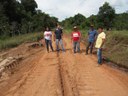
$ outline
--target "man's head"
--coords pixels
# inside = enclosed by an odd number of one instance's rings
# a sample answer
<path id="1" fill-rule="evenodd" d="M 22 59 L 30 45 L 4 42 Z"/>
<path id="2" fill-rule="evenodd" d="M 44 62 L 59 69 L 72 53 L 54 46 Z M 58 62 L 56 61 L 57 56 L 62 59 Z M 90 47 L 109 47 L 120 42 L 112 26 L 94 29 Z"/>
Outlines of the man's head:
<path id="1" fill-rule="evenodd" d="M 61 28 L 61 27 L 58 23 L 57 26 L 58 29 Z"/>
<path id="2" fill-rule="evenodd" d="M 73 29 L 74 31 L 78 31 L 78 27 L 76 26 L 74 26 Z"/>
<path id="3" fill-rule="evenodd" d="M 94 25 L 91 25 L 90 28 L 92 30 L 94 30 Z"/>
<path id="4" fill-rule="evenodd" d="M 99 33 L 103 32 L 103 27 L 99 27 L 98 30 Z"/>
<path id="5" fill-rule="evenodd" d="M 48 27 L 46 27 L 46 31 L 50 31 L 50 28 Z"/>

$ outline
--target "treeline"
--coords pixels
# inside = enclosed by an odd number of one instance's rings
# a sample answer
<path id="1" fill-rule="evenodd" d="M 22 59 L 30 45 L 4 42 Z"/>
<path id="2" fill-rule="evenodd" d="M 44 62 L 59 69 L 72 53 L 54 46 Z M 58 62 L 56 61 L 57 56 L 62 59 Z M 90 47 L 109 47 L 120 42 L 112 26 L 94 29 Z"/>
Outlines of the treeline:
<path id="1" fill-rule="evenodd" d="M 91 24 L 95 26 L 96 28 L 100 26 L 101 26 L 107 29 L 107 30 L 111 29 L 120 30 L 128 30 L 128 12 L 123 13 L 119 14 L 117 14 L 115 13 L 115 9 L 110 6 L 109 3 L 105 2 L 99 9 L 99 11 L 97 15 L 91 15 L 91 16 L 87 18 L 83 15 L 82 14 L 78 14 L 73 17 L 66 18 L 66 19 L 61 22 L 64 27 L 67 28 L 71 28 L 75 25 L 79 26 L 82 29 L 86 29 L 84 28 L 88 29 L 89 28 Z"/>
<path id="2" fill-rule="evenodd" d="M 36 0 L 0 0 L 0 37 L 14 36 L 17 35 L 24 34 L 32 32 L 37 32 L 42 30 L 47 26 L 52 27 L 52 28 L 56 26 L 56 24 L 58 21 L 59 20 L 55 17 L 51 17 L 47 14 L 46 13 L 42 13 L 41 10 L 37 10 L 38 6 L 36 2 L 34 1 Z"/>

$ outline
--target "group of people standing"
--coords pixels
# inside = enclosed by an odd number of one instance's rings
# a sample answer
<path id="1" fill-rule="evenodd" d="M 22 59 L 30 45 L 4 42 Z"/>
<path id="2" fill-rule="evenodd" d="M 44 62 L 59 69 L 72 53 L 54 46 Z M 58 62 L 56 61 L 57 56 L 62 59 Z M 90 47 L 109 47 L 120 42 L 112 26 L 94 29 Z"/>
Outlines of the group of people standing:
<path id="1" fill-rule="evenodd" d="M 88 43 L 86 49 L 86 55 L 88 55 L 88 51 L 90 50 L 90 54 L 93 54 L 93 49 L 95 44 L 95 48 L 97 48 L 98 64 L 101 65 L 102 63 L 102 50 L 106 37 L 106 35 L 104 31 L 103 32 L 103 27 L 99 27 L 98 30 L 98 32 L 95 30 L 93 24 L 92 26 L 91 24 L 90 29 L 88 33 Z M 59 24 L 55 30 L 54 34 L 52 34 L 52 30 L 51 32 L 50 28 L 47 27 L 45 32 L 44 33 L 44 37 L 46 45 L 47 51 L 49 54 L 49 45 L 51 49 L 54 53 L 54 50 L 52 44 L 52 36 L 54 36 L 54 40 L 56 43 L 56 51 L 60 51 L 59 44 L 62 48 L 62 51 L 65 52 L 65 50 L 63 42 L 63 30 L 60 26 Z M 71 41 L 73 45 L 73 50 L 74 54 L 76 53 L 80 53 L 80 45 L 81 39 L 82 35 L 81 37 L 81 33 L 76 25 L 75 27 L 74 25 L 73 30 L 73 32 L 71 34 Z"/>

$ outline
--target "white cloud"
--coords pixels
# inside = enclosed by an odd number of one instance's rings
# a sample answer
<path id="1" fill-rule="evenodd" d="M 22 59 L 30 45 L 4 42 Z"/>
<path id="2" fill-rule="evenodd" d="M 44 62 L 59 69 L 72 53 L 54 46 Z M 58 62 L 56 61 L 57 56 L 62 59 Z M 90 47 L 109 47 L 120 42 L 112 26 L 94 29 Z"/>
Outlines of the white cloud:
<path id="1" fill-rule="evenodd" d="M 93 14 L 97 14 L 100 6 L 101 6 L 105 3 L 103 2 L 109 2 L 112 7 L 113 5 L 114 9 L 115 7 L 116 13 L 126 12 L 124 11 L 128 10 L 128 0 L 35 0 L 37 3 L 38 4 L 38 8 L 42 10 L 42 11 L 47 13 L 53 16 L 54 16 L 58 17 L 60 21 L 63 20 L 68 17 L 73 16 L 78 13 L 80 13 L 86 16 L 87 17 Z"/>

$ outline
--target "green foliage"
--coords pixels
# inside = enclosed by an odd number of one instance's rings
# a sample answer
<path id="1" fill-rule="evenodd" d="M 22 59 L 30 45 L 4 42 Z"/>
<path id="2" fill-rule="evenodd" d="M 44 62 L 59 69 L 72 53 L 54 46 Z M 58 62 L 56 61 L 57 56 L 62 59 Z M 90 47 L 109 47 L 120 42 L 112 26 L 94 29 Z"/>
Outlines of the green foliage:
<path id="1" fill-rule="evenodd" d="M 110 31 L 112 32 L 108 32 L 107 35 L 106 44 L 105 42 L 106 51 L 104 53 L 105 56 L 109 58 L 108 59 L 122 66 L 128 67 L 127 63 L 128 61 L 128 54 L 127 56 L 128 52 L 128 32 L 126 31 Z"/>
<path id="2" fill-rule="evenodd" d="M 31 12 L 33 14 L 37 13 L 36 12 L 36 10 L 35 10 L 38 6 L 36 2 L 34 1 L 36 0 L 21 0 L 21 3 L 24 7 L 27 12 Z"/>
<path id="3" fill-rule="evenodd" d="M 20 0 L 20 3 L 19 0 L 0 0 L 0 19 L 1 17 L 0 22 L 0 37 L 12 37 L 17 35 L 26 34 L 26 33 L 42 31 L 46 26 L 53 27 L 51 28 L 55 27 L 58 21 L 58 19 L 54 17 L 50 17 L 48 14 L 44 13 L 43 14 L 40 10 L 36 10 L 37 6 L 38 7 L 36 2 L 34 1 L 36 0 Z"/>
<path id="4" fill-rule="evenodd" d="M 84 25 L 86 25 L 85 21 L 86 23 L 86 17 L 81 14 L 78 14 L 73 17 L 67 18 L 66 20 L 62 21 L 62 25 L 66 27 L 67 28 L 71 28 L 76 25 L 77 26 L 81 26 L 79 27 L 84 28 Z"/>
<path id="5" fill-rule="evenodd" d="M 109 3 L 105 2 L 103 5 L 103 6 L 100 7 L 99 10 L 97 17 L 98 21 L 100 22 L 99 26 L 103 26 L 104 28 L 108 29 L 112 27 L 113 21 L 115 17 L 115 9 L 110 6 Z"/>
<path id="6" fill-rule="evenodd" d="M 41 32 L 39 33 L 31 33 L 18 36 L 14 37 L 7 38 L 1 39 L 0 40 L 0 50 L 6 49 L 9 48 L 15 47 L 21 44 L 22 43 L 26 42 L 27 41 L 37 41 L 39 37 L 40 38 L 43 38 L 43 33 Z"/>
<path id="7" fill-rule="evenodd" d="M 115 24 L 114 27 L 118 30 L 124 30 L 122 29 L 128 30 L 128 13 L 124 13 L 116 15 L 115 22 L 114 20 Z"/>

